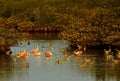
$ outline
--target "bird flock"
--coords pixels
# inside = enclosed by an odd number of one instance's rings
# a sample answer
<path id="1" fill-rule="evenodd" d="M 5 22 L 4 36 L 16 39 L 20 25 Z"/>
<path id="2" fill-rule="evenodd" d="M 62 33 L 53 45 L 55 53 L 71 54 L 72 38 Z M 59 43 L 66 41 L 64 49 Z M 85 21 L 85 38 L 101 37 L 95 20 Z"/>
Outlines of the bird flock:
<path id="1" fill-rule="evenodd" d="M 108 50 L 104 49 L 104 53 L 106 60 L 105 58 L 106 62 L 115 64 L 119 64 L 120 62 L 120 50 L 116 49 L 115 48 L 116 52 L 114 56 L 114 52 L 111 51 L 111 47 L 110 45 Z"/>
<path id="2" fill-rule="evenodd" d="M 77 60 L 78 64 L 81 68 L 83 67 L 95 65 L 96 63 L 95 64 L 96 57 L 88 57 L 86 54 L 86 52 L 87 50 L 85 45 L 84 47 L 79 45 L 77 50 L 72 51 L 72 52 L 66 49 L 61 47 L 59 50 L 59 52 L 62 54 L 58 55 L 55 53 L 54 54 L 54 50 L 57 50 L 55 49 L 56 47 L 51 43 L 49 43 L 47 47 L 42 45 L 40 48 L 38 44 L 35 45 L 37 46 L 33 48 L 35 49 L 29 50 L 31 51 L 25 50 L 25 49 L 15 54 L 12 59 L 13 59 L 14 62 L 20 61 L 18 60 L 21 59 L 21 58 L 25 60 L 26 62 L 24 65 L 23 63 L 23 67 L 27 67 L 28 68 L 30 64 L 29 62 L 29 58 L 30 56 L 41 57 L 41 55 L 45 57 L 46 60 L 51 60 L 54 55 L 55 59 L 52 59 L 56 62 L 55 63 L 59 64 L 63 64 L 63 61 L 72 61 L 73 59 Z M 116 57 L 119 59 L 115 59 L 115 55 L 114 57 L 113 53 L 109 47 L 109 50 L 104 49 L 105 60 L 107 63 L 111 63 L 111 62 L 115 64 L 119 64 L 120 62 L 120 50 L 118 50 L 116 49 L 117 52 Z M 45 49 L 50 49 L 46 51 Z M 38 49 L 41 48 L 41 50 Z M 46 52 L 43 52 L 44 51 Z"/>
<path id="3" fill-rule="evenodd" d="M 53 51 L 55 51 L 57 47 L 55 47 L 55 45 L 51 43 L 50 43 L 46 46 L 41 45 L 41 46 L 37 44 L 36 45 L 36 46 L 32 48 L 34 49 L 29 50 L 29 51 L 25 49 L 18 52 L 14 55 L 12 59 L 13 59 L 14 62 L 18 62 L 21 60 L 19 59 L 24 59 L 26 61 L 23 65 L 23 67 L 27 67 L 28 68 L 30 64 L 29 61 L 30 56 L 39 57 L 44 56 L 46 60 L 51 60 L 53 56 L 54 57 L 56 58 L 52 59 L 56 62 L 55 63 L 59 64 L 63 64 L 63 61 L 72 61 L 74 59 L 78 60 L 80 68 L 81 67 L 88 65 L 92 65 L 94 64 L 94 60 L 93 58 L 85 57 L 81 56 L 86 52 L 86 47 L 78 46 L 80 47 L 76 50 L 72 51 L 65 49 L 67 48 L 60 47 L 59 49 L 59 53 L 62 53 L 58 55 L 56 52 Z M 41 50 L 38 49 L 42 48 L 41 49 Z"/>

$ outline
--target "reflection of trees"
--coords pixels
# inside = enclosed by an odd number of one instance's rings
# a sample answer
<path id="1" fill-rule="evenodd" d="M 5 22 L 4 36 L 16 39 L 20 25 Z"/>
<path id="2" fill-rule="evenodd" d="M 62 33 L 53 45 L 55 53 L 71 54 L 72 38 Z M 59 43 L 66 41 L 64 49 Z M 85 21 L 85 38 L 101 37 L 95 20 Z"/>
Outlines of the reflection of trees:
<path id="1" fill-rule="evenodd" d="M 10 67 L 9 64 L 11 60 L 11 57 L 5 54 L 1 55 L 0 56 L 0 70 L 6 70 L 8 66 L 9 67 Z"/>
<path id="2" fill-rule="evenodd" d="M 10 65 L 11 61 L 11 57 L 7 55 L 3 54 L 4 55 L 0 55 L 0 74 L 5 76 L 0 76 L 1 79 L 2 77 L 3 81 L 4 81 L 5 77 L 6 78 L 13 76 L 11 75 L 12 73 L 12 66 Z M 8 77 L 8 75 L 9 75 L 9 76 Z"/>
<path id="3" fill-rule="evenodd" d="M 26 77 L 27 74 L 25 73 L 29 73 L 25 71 L 28 71 L 24 69 L 23 64 L 24 63 L 20 63 L 24 61 L 23 59 L 23 61 L 19 61 L 19 63 L 13 61 L 13 58 L 10 56 L 3 54 L 4 55 L 0 55 L 0 77 L 1 81 L 10 81 L 15 77 L 17 77 L 19 79 L 23 79 L 25 75 Z"/>
<path id="4" fill-rule="evenodd" d="M 54 33 L 50 32 L 48 33 L 44 32 L 38 33 L 40 32 L 36 33 L 30 33 L 31 37 L 29 38 L 33 40 L 33 39 L 37 39 L 46 40 L 51 40 L 58 39 L 58 35 L 57 37 L 58 33 Z"/>
<path id="5" fill-rule="evenodd" d="M 112 62 L 107 63 L 106 61 L 105 63 L 105 60 L 103 56 L 102 57 L 98 57 L 96 61 L 96 65 L 94 65 L 94 71 L 93 69 L 94 73 L 94 74 L 96 77 L 96 81 L 104 81 L 108 80 L 109 81 L 111 79 L 112 81 L 112 79 L 118 81 L 120 80 L 119 76 L 120 68 L 119 69 L 120 65 L 112 63 Z M 118 79 L 119 80 L 117 80 L 117 79 Z"/>
<path id="6" fill-rule="evenodd" d="M 112 65 L 104 65 L 102 66 L 96 67 L 96 71 L 97 69 L 96 73 L 96 77 L 97 81 L 102 80 L 102 81 L 106 81 L 106 78 L 108 80 L 112 79 L 118 81 L 120 81 L 115 79 L 120 79 L 119 76 L 119 75 L 120 70 L 116 69 L 119 68 L 119 67 L 115 65 L 116 66 Z"/>
<path id="7" fill-rule="evenodd" d="M 72 60 L 71 65 L 71 69 L 75 71 L 75 72 L 80 74 L 80 76 L 83 76 L 88 77 L 89 76 L 93 78 L 94 79 L 96 80 L 94 81 L 119 81 L 120 80 L 119 75 L 120 71 L 120 67 L 119 69 L 120 65 L 119 64 L 115 64 L 111 62 L 107 62 L 105 61 L 105 57 L 103 55 L 101 49 L 100 51 L 96 50 L 98 51 L 94 50 L 95 51 L 91 50 L 87 50 L 86 55 L 88 58 L 90 56 L 91 57 L 96 54 L 98 56 L 95 56 L 96 60 L 95 58 L 95 64 L 91 66 L 88 65 L 84 67 L 80 67 L 78 66 L 79 62 L 77 59 Z M 74 66 L 76 63 L 77 67 Z M 87 55 L 88 53 L 88 57 Z M 80 68 L 77 68 L 78 67 Z"/>

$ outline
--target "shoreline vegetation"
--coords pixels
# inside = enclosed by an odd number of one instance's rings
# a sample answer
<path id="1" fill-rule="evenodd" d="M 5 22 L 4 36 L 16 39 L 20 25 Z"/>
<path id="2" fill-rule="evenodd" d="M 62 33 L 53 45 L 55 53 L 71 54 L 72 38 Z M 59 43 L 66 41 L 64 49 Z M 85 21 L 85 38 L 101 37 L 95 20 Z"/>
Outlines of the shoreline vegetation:
<path id="1" fill-rule="evenodd" d="M 90 0 L 92 1 L 86 0 L 4 0 L 0 1 L 0 45 L 8 44 L 9 45 L 14 44 L 17 38 L 22 38 L 28 36 L 29 36 L 29 32 L 59 32 L 58 38 L 59 37 L 64 40 L 68 40 L 69 41 L 71 46 L 75 47 L 78 45 L 88 46 L 93 46 L 93 47 L 106 44 L 110 45 L 114 45 L 120 48 L 120 5 L 120 1 L 118 0 L 101 0 L 103 1 L 97 0 Z"/>

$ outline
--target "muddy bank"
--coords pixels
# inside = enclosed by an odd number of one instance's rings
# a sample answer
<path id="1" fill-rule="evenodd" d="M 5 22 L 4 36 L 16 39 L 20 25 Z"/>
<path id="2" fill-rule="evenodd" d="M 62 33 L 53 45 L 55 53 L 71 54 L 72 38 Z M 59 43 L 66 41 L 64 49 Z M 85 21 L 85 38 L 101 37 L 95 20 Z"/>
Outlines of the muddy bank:
<path id="1" fill-rule="evenodd" d="M 3 54 L 5 54 L 10 55 L 12 52 L 9 45 L 0 45 L 0 55 Z"/>
<path id="2" fill-rule="evenodd" d="M 7 45 L 4 38 L 0 37 L 0 55 L 3 54 L 5 54 L 10 55 L 12 52 L 9 45 Z"/>

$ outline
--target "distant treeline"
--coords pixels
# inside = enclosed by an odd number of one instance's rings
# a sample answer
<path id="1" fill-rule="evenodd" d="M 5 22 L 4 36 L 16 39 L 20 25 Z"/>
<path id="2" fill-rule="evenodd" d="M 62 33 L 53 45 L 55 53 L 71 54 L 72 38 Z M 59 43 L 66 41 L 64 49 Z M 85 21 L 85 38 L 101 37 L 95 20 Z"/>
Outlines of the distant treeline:
<path id="1" fill-rule="evenodd" d="M 29 28 L 33 29 L 31 30 L 36 29 L 38 32 L 40 28 L 41 30 L 41 26 L 44 30 L 44 26 L 47 29 L 59 29 L 63 31 L 59 34 L 59 37 L 62 37 L 60 38 L 70 41 L 73 45 L 80 44 L 98 44 L 98 43 L 102 44 L 106 43 L 111 44 L 117 44 L 119 43 L 120 35 L 120 0 L 0 0 L 0 32 L 2 36 L 4 34 L 3 30 L 4 31 L 8 33 L 13 33 L 21 31 L 30 30 Z M 5 30 L 3 29 L 7 29 L 7 31 Z"/>

